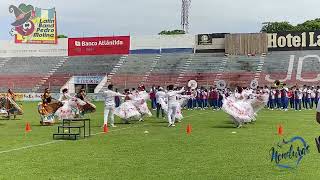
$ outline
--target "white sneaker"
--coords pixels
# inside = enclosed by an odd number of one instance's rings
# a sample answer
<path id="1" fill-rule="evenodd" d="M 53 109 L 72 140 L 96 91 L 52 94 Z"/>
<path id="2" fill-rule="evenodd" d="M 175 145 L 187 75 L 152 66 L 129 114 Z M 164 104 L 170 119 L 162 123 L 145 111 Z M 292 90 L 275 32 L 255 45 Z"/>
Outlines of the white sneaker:
<path id="1" fill-rule="evenodd" d="M 173 124 L 170 126 L 175 127 L 175 124 Z"/>
<path id="2" fill-rule="evenodd" d="M 139 120 L 139 122 L 143 122 L 144 121 L 141 117 Z"/>
<path id="3" fill-rule="evenodd" d="M 172 124 L 169 124 L 168 127 L 172 127 Z"/>
<path id="4" fill-rule="evenodd" d="M 113 124 L 109 125 L 114 128 L 116 127 L 118 127 Z"/>

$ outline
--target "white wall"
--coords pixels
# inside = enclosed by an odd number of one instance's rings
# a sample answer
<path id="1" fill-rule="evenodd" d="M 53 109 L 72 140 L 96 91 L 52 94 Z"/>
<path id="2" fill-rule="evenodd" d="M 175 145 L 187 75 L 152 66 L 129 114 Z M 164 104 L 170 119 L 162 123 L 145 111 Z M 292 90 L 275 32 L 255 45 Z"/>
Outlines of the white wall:
<path id="1" fill-rule="evenodd" d="M 58 39 L 58 44 L 54 45 L 50 44 L 15 44 L 14 41 L 10 41 L 0 40 L 0 57 L 30 57 L 35 56 L 33 57 L 50 56 L 68 56 L 68 39 L 66 38 L 64 39 Z M 185 34 L 187 35 L 164 35 L 142 36 L 131 36 L 131 41 L 130 50 L 145 49 L 150 49 L 173 48 L 194 48 L 196 40 L 195 35 Z"/>
<path id="2" fill-rule="evenodd" d="M 160 44 L 161 48 L 194 48 L 195 41 L 195 37 L 194 35 L 190 35 L 186 34 L 188 35 L 166 35 L 160 36 L 159 41 L 160 39 Z"/>
<path id="3" fill-rule="evenodd" d="M 159 37 L 161 36 L 131 36 L 130 43 L 130 50 L 145 49 L 158 49 L 160 48 Z"/>
<path id="4" fill-rule="evenodd" d="M 67 56 L 68 54 L 68 40 L 69 39 L 66 38 L 62 39 L 58 39 L 58 44 L 54 45 L 55 44 L 17 44 L 13 41 L 9 41 L 1 40 L 0 43 L 0 57 L 24 57 L 37 56 L 35 57 L 44 56 Z"/>
<path id="5" fill-rule="evenodd" d="M 171 48 L 194 48 L 195 41 L 195 37 L 196 36 L 187 34 L 185 35 L 164 35 L 144 36 L 131 36 L 131 43 L 130 50 L 145 49 L 150 49 Z"/>

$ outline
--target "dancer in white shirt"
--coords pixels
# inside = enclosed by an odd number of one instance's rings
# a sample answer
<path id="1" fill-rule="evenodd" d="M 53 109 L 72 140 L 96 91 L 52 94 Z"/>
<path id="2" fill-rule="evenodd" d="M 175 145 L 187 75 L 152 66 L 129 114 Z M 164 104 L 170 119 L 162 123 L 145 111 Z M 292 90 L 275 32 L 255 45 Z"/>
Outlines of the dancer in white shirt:
<path id="1" fill-rule="evenodd" d="M 168 91 L 166 95 L 166 97 L 168 100 L 168 123 L 169 123 L 168 127 L 175 127 L 175 121 L 178 105 L 179 107 L 179 102 L 177 100 L 177 95 L 183 93 L 184 91 L 184 87 L 179 91 L 173 91 L 174 87 L 173 85 L 169 85 L 168 87 Z"/>
<path id="2" fill-rule="evenodd" d="M 61 101 L 63 103 L 67 102 L 70 98 L 71 100 L 71 97 L 68 93 L 68 89 L 66 88 L 62 90 L 62 94 L 60 96 L 59 101 Z"/>
<path id="3" fill-rule="evenodd" d="M 110 118 L 110 126 L 113 127 L 117 127 L 114 124 L 114 119 L 115 101 L 115 96 L 125 97 L 125 95 L 113 91 L 113 85 L 111 84 L 109 85 L 108 86 L 108 90 L 106 91 L 104 91 L 105 99 L 104 117 L 104 125 L 107 125 L 108 121 L 109 116 Z"/>
<path id="4" fill-rule="evenodd" d="M 163 89 L 164 88 L 160 87 L 157 92 L 155 96 L 156 96 L 156 101 L 157 111 L 156 115 L 158 119 L 159 118 L 160 112 L 161 111 L 162 117 L 163 119 L 165 115 L 164 110 L 164 106 L 163 108 L 160 102 L 165 100 L 166 94 L 163 90 Z"/>

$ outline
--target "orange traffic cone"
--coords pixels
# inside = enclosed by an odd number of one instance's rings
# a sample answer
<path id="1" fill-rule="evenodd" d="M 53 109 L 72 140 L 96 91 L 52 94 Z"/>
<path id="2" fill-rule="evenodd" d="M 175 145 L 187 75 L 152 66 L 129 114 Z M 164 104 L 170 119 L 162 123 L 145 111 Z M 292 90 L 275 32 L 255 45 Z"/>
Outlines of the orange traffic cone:
<path id="1" fill-rule="evenodd" d="M 104 128 L 103 129 L 104 133 L 108 133 L 108 128 L 107 124 L 104 124 Z"/>
<path id="2" fill-rule="evenodd" d="M 192 128 L 190 124 L 188 124 L 187 127 L 186 131 L 188 135 L 189 134 L 190 134 L 192 130 Z"/>
<path id="3" fill-rule="evenodd" d="M 279 125 L 278 126 L 278 135 L 281 136 L 283 135 L 283 128 L 281 124 Z"/>
<path id="4" fill-rule="evenodd" d="M 29 122 L 27 122 L 25 129 L 26 132 L 30 132 L 31 131 L 31 127 Z"/>

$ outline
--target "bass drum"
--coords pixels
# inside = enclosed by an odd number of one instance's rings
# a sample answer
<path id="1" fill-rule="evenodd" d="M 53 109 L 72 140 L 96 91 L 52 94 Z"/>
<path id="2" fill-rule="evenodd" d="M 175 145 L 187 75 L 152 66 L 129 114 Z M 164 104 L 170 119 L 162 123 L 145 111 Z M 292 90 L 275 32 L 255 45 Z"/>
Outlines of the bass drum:
<path id="1" fill-rule="evenodd" d="M 198 85 L 196 81 L 194 80 L 190 80 L 188 83 L 188 88 L 189 86 L 192 90 L 196 89 Z"/>

